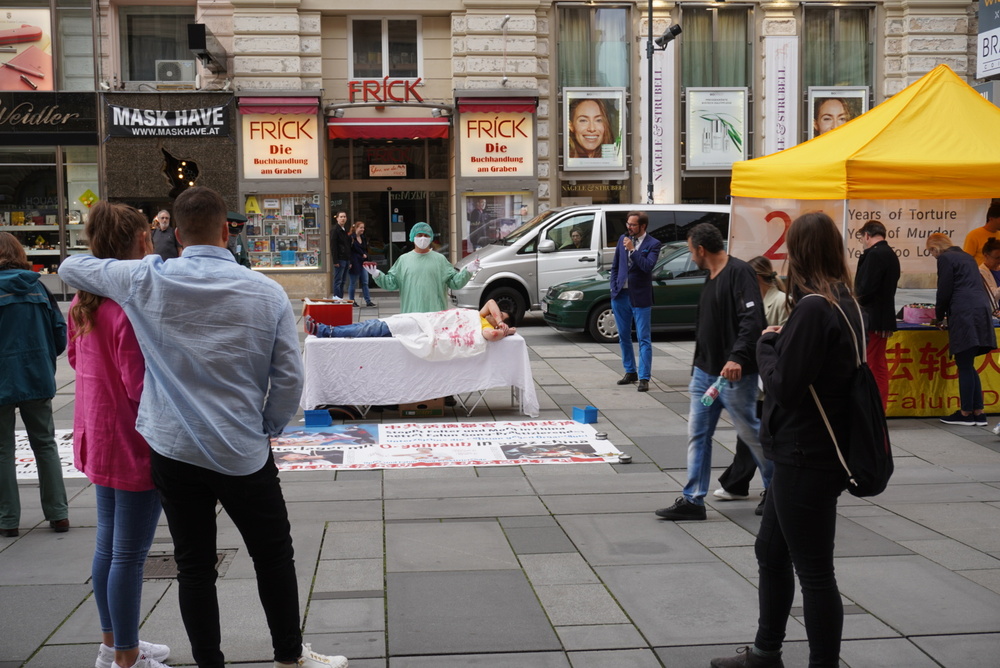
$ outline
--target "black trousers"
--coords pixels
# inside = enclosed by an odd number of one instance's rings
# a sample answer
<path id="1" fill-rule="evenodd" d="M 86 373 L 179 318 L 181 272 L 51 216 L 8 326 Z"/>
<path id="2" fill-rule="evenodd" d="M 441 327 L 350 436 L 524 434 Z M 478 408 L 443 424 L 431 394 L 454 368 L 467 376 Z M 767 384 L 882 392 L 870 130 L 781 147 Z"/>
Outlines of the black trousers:
<path id="1" fill-rule="evenodd" d="M 757 465 L 749 448 L 738 435 L 734 460 L 718 479 L 723 489 L 733 494 L 745 496 L 749 496 L 749 485 L 757 470 Z M 757 417 L 761 418 L 763 401 L 757 400 Z"/>
<path id="2" fill-rule="evenodd" d="M 805 468 L 775 463 L 773 476 L 767 496 L 755 547 L 759 568 L 759 619 L 755 645 L 762 650 L 777 650 L 781 648 L 794 595 L 795 584 L 793 570 L 798 576 L 802 590 L 805 624 L 810 651 L 809 668 L 838 667 L 843 624 L 843 607 L 835 576 L 833 560 L 838 498 L 846 486 L 846 475 L 842 472 Z"/>
<path id="3" fill-rule="evenodd" d="M 229 476 L 151 453 L 153 480 L 162 497 L 162 504 L 174 545 L 174 554 L 178 569 L 179 602 L 181 614 L 197 665 L 201 668 L 223 668 L 224 656 L 221 647 L 220 615 L 216 589 L 217 533 L 216 506 L 219 501 L 239 530 L 254 564 L 259 595 L 270 631 L 276 661 L 293 662 L 300 657 L 302 648 L 298 595 L 289 520 L 272 455 L 259 471 L 246 476 Z"/>

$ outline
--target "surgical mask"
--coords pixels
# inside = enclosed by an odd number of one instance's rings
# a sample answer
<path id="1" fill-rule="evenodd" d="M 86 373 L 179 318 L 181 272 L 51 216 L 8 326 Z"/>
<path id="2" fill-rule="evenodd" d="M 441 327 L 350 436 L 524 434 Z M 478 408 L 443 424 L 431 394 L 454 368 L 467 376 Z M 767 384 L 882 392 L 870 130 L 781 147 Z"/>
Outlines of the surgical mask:
<path id="1" fill-rule="evenodd" d="M 415 238 L 414 243 L 417 248 L 424 250 L 428 248 L 431 244 L 431 238 L 427 236 L 419 236 Z"/>

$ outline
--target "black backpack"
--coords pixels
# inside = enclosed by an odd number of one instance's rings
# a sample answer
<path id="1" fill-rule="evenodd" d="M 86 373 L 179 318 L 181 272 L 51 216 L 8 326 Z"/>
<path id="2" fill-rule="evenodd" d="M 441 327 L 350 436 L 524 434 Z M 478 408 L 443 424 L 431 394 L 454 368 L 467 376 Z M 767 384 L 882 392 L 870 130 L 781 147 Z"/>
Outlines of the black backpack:
<path id="1" fill-rule="evenodd" d="M 841 307 L 835 303 L 850 330 L 856 353 L 856 369 L 850 381 L 848 407 L 850 414 L 849 441 L 843 450 L 839 445 L 831 425 L 813 387 L 809 387 L 811 393 L 837 450 L 838 457 L 848 476 L 848 490 L 853 496 L 862 497 L 875 496 L 884 491 L 894 470 L 890 441 L 882 400 L 874 377 L 866 361 L 866 346 L 860 344 L 855 330 Z M 860 307 L 855 300 L 859 316 L 859 322 L 863 322 Z"/>

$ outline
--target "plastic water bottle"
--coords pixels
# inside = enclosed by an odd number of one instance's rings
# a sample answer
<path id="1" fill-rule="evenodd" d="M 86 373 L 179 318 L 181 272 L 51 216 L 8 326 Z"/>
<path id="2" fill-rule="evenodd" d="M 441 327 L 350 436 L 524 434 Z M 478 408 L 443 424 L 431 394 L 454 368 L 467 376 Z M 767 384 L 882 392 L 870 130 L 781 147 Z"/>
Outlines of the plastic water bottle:
<path id="1" fill-rule="evenodd" d="M 723 376 L 719 376 L 715 383 L 706 390 L 701 399 L 701 403 L 705 406 L 711 406 L 719 396 L 721 391 L 726 386 L 727 381 Z"/>

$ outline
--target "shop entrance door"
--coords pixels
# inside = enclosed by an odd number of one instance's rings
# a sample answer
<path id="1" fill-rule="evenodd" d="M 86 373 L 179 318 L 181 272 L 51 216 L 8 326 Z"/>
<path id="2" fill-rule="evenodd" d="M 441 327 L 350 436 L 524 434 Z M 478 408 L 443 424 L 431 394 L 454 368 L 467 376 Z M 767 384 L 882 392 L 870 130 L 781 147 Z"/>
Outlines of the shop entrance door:
<path id="1" fill-rule="evenodd" d="M 366 225 L 366 235 L 369 241 L 370 261 L 375 261 L 381 270 L 386 271 L 401 254 L 410 250 L 409 233 L 416 222 L 428 222 L 436 234 L 433 246 L 435 250 L 447 254 L 449 237 L 447 228 L 448 212 L 448 191 L 409 190 L 405 182 L 400 182 L 400 188 L 390 186 L 376 192 L 354 192 L 350 198 L 353 205 L 349 212 L 349 223 L 363 221 Z"/>

